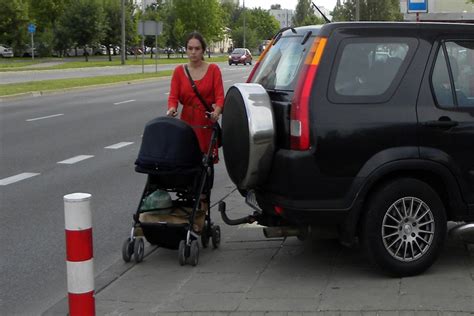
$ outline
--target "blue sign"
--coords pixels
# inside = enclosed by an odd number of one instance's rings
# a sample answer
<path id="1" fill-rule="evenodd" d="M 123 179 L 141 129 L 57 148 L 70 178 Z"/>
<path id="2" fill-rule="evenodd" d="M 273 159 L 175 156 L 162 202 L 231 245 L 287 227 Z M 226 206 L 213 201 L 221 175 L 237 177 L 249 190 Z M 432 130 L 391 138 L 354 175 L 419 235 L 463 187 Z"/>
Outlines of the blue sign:
<path id="1" fill-rule="evenodd" d="M 31 22 L 28 26 L 28 32 L 31 33 L 35 33 L 36 29 L 36 25 L 32 23 Z"/>
<path id="2" fill-rule="evenodd" d="M 418 12 L 427 13 L 428 11 L 428 0 L 407 0 L 407 5 L 408 13 L 414 13 Z"/>

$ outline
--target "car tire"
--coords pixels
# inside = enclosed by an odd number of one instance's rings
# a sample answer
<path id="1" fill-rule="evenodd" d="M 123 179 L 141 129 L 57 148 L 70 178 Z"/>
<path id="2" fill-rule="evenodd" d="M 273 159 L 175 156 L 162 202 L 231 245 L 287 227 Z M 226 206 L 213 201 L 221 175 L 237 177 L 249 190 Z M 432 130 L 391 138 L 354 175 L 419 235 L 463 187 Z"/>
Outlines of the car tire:
<path id="1" fill-rule="evenodd" d="M 369 259 L 374 265 L 392 276 L 400 277 L 416 275 L 426 270 L 434 263 L 442 248 L 446 235 L 447 223 L 444 205 L 436 192 L 427 183 L 411 178 L 401 178 L 387 183 L 380 188 L 370 197 L 367 211 L 364 218 L 361 236 L 363 245 Z"/>

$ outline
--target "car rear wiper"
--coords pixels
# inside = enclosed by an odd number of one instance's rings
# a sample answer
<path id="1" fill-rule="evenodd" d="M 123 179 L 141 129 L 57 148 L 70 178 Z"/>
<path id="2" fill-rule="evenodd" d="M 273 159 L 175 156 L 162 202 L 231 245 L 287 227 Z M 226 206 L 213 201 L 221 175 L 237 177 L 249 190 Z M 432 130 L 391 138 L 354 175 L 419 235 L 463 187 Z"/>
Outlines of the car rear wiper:
<path id="1" fill-rule="evenodd" d="M 283 33 L 284 32 L 289 29 L 293 32 L 291 33 L 297 34 L 297 32 L 292 26 L 288 26 L 281 29 L 273 36 L 274 40 L 272 45 L 274 46 L 280 39 Z"/>

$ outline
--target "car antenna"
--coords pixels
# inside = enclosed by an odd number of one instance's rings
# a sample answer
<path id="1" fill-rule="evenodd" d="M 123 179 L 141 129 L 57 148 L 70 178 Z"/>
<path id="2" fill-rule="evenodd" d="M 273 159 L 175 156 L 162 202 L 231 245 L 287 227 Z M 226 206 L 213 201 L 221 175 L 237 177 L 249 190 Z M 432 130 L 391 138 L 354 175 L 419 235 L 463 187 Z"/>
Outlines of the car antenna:
<path id="1" fill-rule="evenodd" d="M 326 23 L 331 23 L 331 22 L 322 12 L 314 3 L 314 2 L 311 1 L 311 3 L 321 15 L 324 19 Z"/>

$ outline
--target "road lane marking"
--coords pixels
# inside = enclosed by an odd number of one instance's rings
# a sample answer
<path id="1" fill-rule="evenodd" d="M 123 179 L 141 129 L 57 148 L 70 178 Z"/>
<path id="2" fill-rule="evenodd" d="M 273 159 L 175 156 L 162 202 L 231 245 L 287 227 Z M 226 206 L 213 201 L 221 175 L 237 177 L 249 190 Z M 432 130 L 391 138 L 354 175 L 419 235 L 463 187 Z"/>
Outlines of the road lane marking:
<path id="1" fill-rule="evenodd" d="M 245 76 L 241 78 L 246 79 L 249 78 L 247 77 L 249 76 Z"/>
<path id="2" fill-rule="evenodd" d="M 0 186 L 3 186 L 17 182 L 25 179 L 39 175 L 41 173 L 22 173 L 20 174 L 2 179 L 0 179 Z"/>
<path id="3" fill-rule="evenodd" d="M 114 144 L 103 148 L 107 149 L 117 149 L 133 144 L 133 142 L 121 142 Z"/>
<path id="4" fill-rule="evenodd" d="M 114 105 L 117 105 L 127 103 L 133 102 L 136 100 L 125 100 L 127 101 L 123 101 L 114 103 Z"/>
<path id="5" fill-rule="evenodd" d="M 80 155 L 73 157 L 56 163 L 60 164 L 73 164 L 81 161 L 87 159 L 94 157 L 93 155 Z"/>
<path id="6" fill-rule="evenodd" d="M 169 95 L 171 93 L 168 92 L 166 93 L 165 94 L 165 95 Z"/>
<path id="7" fill-rule="evenodd" d="M 25 120 L 29 122 L 31 121 L 34 121 L 44 119 L 56 117 L 64 115 L 65 114 L 53 114 L 55 115 L 43 116 L 45 117 L 40 117 L 29 119 Z"/>
<path id="8" fill-rule="evenodd" d="M 233 80 L 226 80 L 223 82 L 231 82 Z"/>

